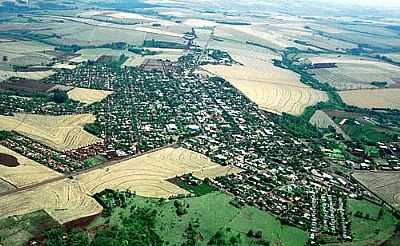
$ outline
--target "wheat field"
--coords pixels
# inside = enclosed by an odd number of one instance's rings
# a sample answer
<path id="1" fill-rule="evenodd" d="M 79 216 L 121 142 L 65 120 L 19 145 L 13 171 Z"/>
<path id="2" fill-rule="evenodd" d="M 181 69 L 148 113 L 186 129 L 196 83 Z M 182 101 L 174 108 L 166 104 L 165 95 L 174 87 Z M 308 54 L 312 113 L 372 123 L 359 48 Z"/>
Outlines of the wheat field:
<path id="1" fill-rule="evenodd" d="M 27 114 L 17 114 L 14 116 L 0 116 L 0 130 L 13 130 L 19 133 L 57 150 L 62 151 L 79 148 L 79 147 L 86 146 L 101 141 L 99 138 L 83 130 L 84 125 L 95 121 L 95 116 L 91 114 L 72 115 L 60 116 L 39 115 Z"/>

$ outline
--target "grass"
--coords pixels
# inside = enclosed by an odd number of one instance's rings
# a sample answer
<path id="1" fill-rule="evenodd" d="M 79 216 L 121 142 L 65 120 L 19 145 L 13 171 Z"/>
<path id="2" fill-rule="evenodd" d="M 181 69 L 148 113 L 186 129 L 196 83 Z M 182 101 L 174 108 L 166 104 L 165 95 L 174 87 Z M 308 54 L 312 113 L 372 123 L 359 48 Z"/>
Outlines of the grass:
<path id="1" fill-rule="evenodd" d="M 104 157 L 100 156 L 95 156 L 91 158 L 85 160 L 84 163 L 86 167 L 92 167 L 103 163 L 107 160 Z"/>
<path id="2" fill-rule="evenodd" d="M 46 229 L 52 227 L 56 227 L 60 225 L 44 211 L 42 210 L 37 211 L 20 216 L 16 216 L 5 218 L 0 220 L 0 244 L 5 246 L 10 245 L 25 245 L 29 239 Z"/>
<path id="3" fill-rule="evenodd" d="M 383 210 L 383 215 L 379 218 L 379 212 L 381 207 L 365 200 L 357 200 L 349 199 L 348 201 L 349 211 L 353 214 L 351 215 L 352 225 L 352 229 L 354 245 L 374 245 L 378 242 L 384 241 L 389 239 L 393 235 L 397 222 L 394 216 L 386 209 Z M 369 215 L 370 219 L 360 218 L 353 215 L 358 211 L 362 212 L 364 215 L 367 214 Z"/>
<path id="4" fill-rule="evenodd" d="M 230 204 L 233 198 L 230 196 L 220 192 L 214 192 L 198 197 L 186 198 L 178 200 L 186 207 L 187 213 L 181 216 L 177 216 L 174 200 L 168 201 L 137 197 L 131 199 L 130 204 L 127 208 L 118 208 L 114 210 L 110 220 L 112 224 L 118 224 L 120 221 L 119 213 L 129 213 L 131 205 L 142 207 L 150 206 L 154 208 L 158 211 L 157 231 L 164 241 L 170 243 L 167 245 L 181 245 L 185 238 L 185 231 L 188 227 L 189 223 L 195 223 L 200 226 L 196 229 L 201 236 L 200 245 L 206 245 L 213 236 L 219 231 L 223 231 L 226 236 L 240 235 L 241 245 L 250 245 L 256 242 L 255 238 L 250 239 L 246 237 L 246 233 L 251 229 L 255 232 L 259 230 L 263 232 L 263 239 L 275 244 L 280 242 L 284 245 L 305 245 L 308 238 L 307 233 L 299 229 L 281 224 L 275 216 L 252 207 L 246 206 L 240 209 Z M 106 220 L 101 217 L 94 225 L 98 225 Z"/>

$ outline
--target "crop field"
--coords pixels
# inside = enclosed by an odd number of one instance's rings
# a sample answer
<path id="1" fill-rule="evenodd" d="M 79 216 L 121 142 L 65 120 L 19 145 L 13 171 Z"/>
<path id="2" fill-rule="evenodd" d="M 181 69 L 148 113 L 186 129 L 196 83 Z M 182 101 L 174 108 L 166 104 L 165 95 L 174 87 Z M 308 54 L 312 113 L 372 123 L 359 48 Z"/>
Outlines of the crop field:
<path id="1" fill-rule="evenodd" d="M 342 134 L 343 137 L 348 140 L 351 139 L 347 135 L 324 111 L 318 110 L 317 110 L 312 117 L 311 117 L 309 122 L 315 126 L 319 128 L 326 128 L 333 127 L 336 131 L 338 134 Z"/>
<path id="2" fill-rule="evenodd" d="M 381 245 L 384 241 L 389 239 L 393 235 L 396 225 L 396 218 L 386 209 L 365 200 L 360 200 L 348 199 L 348 208 L 351 213 L 352 229 L 352 233 L 354 237 L 352 245 Z M 357 212 L 361 212 L 364 216 L 368 213 L 369 219 L 357 217 L 355 214 Z M 379 211 L 382 209 L 383 212 L 381 218 L 379 215 Z"/>
<path id="3" fill-rule="evenodd" d="M 31 213 L 25 214 L 20 216 L 4 218 L 0 220 L 0 238 L 3 238 L 2 243 L 4 246 L 27 245 L 28 241 L 42 232 L 42 231 L 52 227 L 56 227 L 60 225 L 43 210 L 39 210 Z"/>
<path id="4" fill-rule="evenodd" d="M 42 63 L 46 63 L 50 61 L 53 56 L 45 52 L 54 50 L 54 47 L 40 43 L 32 41 L 14 41 L 12 42 L 0 42 L 0 52 L 2 56 L 7 56 L 8 60 L 6 61 L 0 61 L 0 66 L 1 64 L 3 68 L 6 65 L 10 66 L 11 65 L 39 65 Z"/>
<path id="5" fill-rule="evenodd" d="M 297 40 L 300 40 L 310 44 L 312 49 L 313 47 L 311 46 L 315 46 L 320 48 L 323 49 L 335 51 L 356 48 L 358 47 L 354 44 L 339 40 L 316 35 L 311 35 L 313 36 L 302 36 L 297 38 Z"/>
<path id="6" fill-rule="evenodd" d="M 199 171 L 195 171 L 192 173 L 194 177 L 203 180 L 206 178 L 213 178 L 223 176 L 239 173 L 243 171 L 242 169 L 232 166 L 212 166 L 208 168 L 205 168 Z"/>
<path id="7" fill-rule="evenodd" d="M 12 77 L 16 77 L 29 79 L 38 80 L 46 78 L 55 73 L 55 72 L 50 70 L 48 71 L 29 72 L 16 72 L 0 70 L 0 82 L 8 79 Z"/>
<path id="8" fill-rule="evenodd" d="M 400 172 L 370 172 L 365 171 L 361 172 L 356 172 L 352 175 L 365 186 L 376 194 L 381 198 L 396 208 L 400 208 Z"/>
<path id="9" fill-rule="evenodd" d="M 73 58 L 69 61 L 76 62 L 80 62 L 87 61 L 89 60 L 94 61 L 101 57 L 103 55 L 120 57 L 122 54 L 130 57 L 138 57 L 138 55 L 128 51 L 115 50 L 104 48 L 96 48 L 94 49 L 85 49 L 79 50 L 76 54 L 80 56 L 78 56 Z"/>
<path id="10" fill-rule="evenodd" d="M 183 54 L 184 56 L 184 50 L 178 49 L 174 49 L 154 48 L 145 48 L 149 50 L 157 52 L 157 54 L 149 56 L 138 56 L 140 55 L 130 56 L 128 59 L 122 66 L 129 66 L 133 67 L 134 66 L 138 66 L 142 65 L 145 60 L 150 58 L 153 59 L 157 59 L 168 60 L 174 62 L 176 62 Z"/>
<path id="11" fill-rule="evenodd" d="M 207 170 L 212 175 L 219 172 L 221 166 L 214 163 L 208 158 L 203 155 L 181 148 L 167 148 L 127 160 L 112 166 L 99 169 L 86 173 L 80 175 L 76 178 L 86 192 L 90 194 L 94 194 L 102 191 L 107 188 L 117 190 L 124 190 L 128 189 L 135 192 L 139 195 L 147 197 L 169 197 L 173 195 L 184 194 L 188 194 L 188 192 L 165 180 L 185 174 L 203 170 Z"/>
<path id="12" fill-rule="evenodd" d="M 400 68 L 396 66 L 387 63 L 369 59 L 364 59 L 351 56 L 346 56 L 340 57 L 327 55 L 318 57 L 313 56 L 309 57 L 305 56 L 305 61 L 312 63 L 335 63 L 337 67 L 333 68 L 326 68 L 309 70 L 310 73 L 314 73 L 317 79 L 318 79 L 322 82 L 328 83 L 339 90 L 346 90 L 368 88 L 379 88 L 371 83 L 376 82 L 386 82 L 386 87 L 395 86 L 395 85 L 400 77 Z"/>
<path id="13" fill-rule="evenodd" d="M 82 88 L 74 88 L 68 92 L 68 96 L 70 99 L 78 101 L 86 104 L 90 104 L 101 101 L 113 93 L 112 91 L 98 90 Z"/>
<path id="14" fill-rule="evenodd" d="M 223 77 L 231 83 L 262 108 L 269 111 L 280 113 L 284 112 L 289 114 L 298 115 L 302 114 L 306 107 L 313 105 L 321 101 L 325 101 L 328 99 L 326 94 L 308 87 L 300 83 L 296 75 L 289 71 L 274 67 L 272 66 L 267 70 L 260 70 L 263 68 L 253 68 L 248 65 L 241 66 L 237 65 L 230 66 L 210 65 L 205 66 L 202 68 L 214 74 Z"/>
<path id="15" fill-rule="evenodd" d="M 363 108 L 383 108 L 400 109 L 400 89 L 392 89 L 386 88 L 388 89 L 368 89 L 345 91 L 339 92 L 339 94 L 345 103 L 351 105 Z"/>
<path id="16" fill-rule="evenodd" d="M 88 114 L 61 116 L 49 116 L 25 114 L 18 114 L 14 116 L 0 116 L 0 129 L 7 130 L 13 130 L 55 149 L 62 151 L 79 148 L 79 147 L 86 146 L 101 141 L 101 140 L 93 135 L 86 132 L 83 128 L 84 125 L 95 121 L 95 116 Z"/>
<path id="17" fill-rule="evenodd" d="M 385 49 L 390 48 L 398 48 L 400 47 L 400 43 L 397 37 L 378 36 L 376 35 L 367 34 L 356 32 L 348 32 L 344 33 L 340 33 L 332 35 L 328 35 L 333 38 L 337 38 L 345 41 L 348 42 L 360 44 L 367 44 L 373 47 L 381 48 Z"/>
<path id="18" fill-rule="evenodd" d="M 3 181 L 1 178 L 0 181 L 0 193 L 2 193 L 15 189 L 15 187 L 8 183 L 9 182 Z"/>
<path id="19" fill-rule="evenodd" d="M 400 53 L 392 53 L 388 54 L 384 54 L 382 55 L 386 56 L 391 59 L 395 62 L 400 62 Z"/>
<path id="20" fill-rule="evenodd" d="M 14 215 L 21 215 L 43 209 L 54 219 L 61 224 L 81 218 L 98 214 L 102 211 L 102 207 L 91 197 L 87 195 L 77 182 L 69 179 L 66 179 L 52 183 L 47 184 L 25 191 L 22 193 L 15 193 L 4 196 L 0 200 L 0 218 L 5 218 Z"/>
<path id="21" fill-rule="evenodd" d="M 0 146 L 0 153 L 9 155 L 14 157 L 17 159 L 18 165 L 13 167 L 9 167 L 0 162 L 0 189 L 6 185 L 1 183 L 8 183 L 8 188 L 22 187 L 39 183 L 52 178 L 60 177 L 62 175 L 55 171 L 38 163 L 19 154 L 1 145 Z M 11 183 L 14 187 L 10 187 Z"/>

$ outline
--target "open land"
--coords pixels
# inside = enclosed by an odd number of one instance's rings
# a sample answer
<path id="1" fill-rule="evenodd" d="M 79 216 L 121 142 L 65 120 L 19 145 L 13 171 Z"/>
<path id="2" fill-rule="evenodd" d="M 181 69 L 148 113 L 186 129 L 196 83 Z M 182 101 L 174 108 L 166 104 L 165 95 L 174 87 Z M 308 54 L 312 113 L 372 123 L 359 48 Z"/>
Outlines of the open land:
<path id="1" fill-rule="evenodd" d="M 339 92 L 339 94 L 345 103 L 362 108 L 370 108 L 368 109 L 377 108 L 381 108 L 400 109 L 400 89 L 392 89 L 387 88 L 383 89 L 368 89 L 345 91 Z"/>
<path id="2" fill-rule="evenodd" d="M 400 208 L 400 172 L 380 172 L 376 171 L 374 172 L 370 172 L 364 171 L 366 172 L 356 172 L 352 175 L 365 186 L 377 195 L 388 203 L 397 208 Z"/>
<path id="3" fill-rule="evenodd" d="M 14 215 L 21 215 L 43 209 L 54 219 L 61 224 L 81 218 L 99 214 L 102 210 L 102 208 L 94 199 L 87 195 L 80 185 L 74 181 L 69 179 L 65 179 L 56 182 L 43 185 L 33 189 L 7 195 L 2 197 L 0 201 L 0 218 L 5 218 Z"/>
<path id="4" fill-rule="evenodd" d="M 0 163 L 0 180 L 6 181 L 7 183 L 12 185 L 15 187 L 22 187 L 39 183 L 53 178 L 59 177 L 62 175 L 44 166 L 15 152 L 1 145 L 0 146 L 0 153 L 7 154 L 16 157 L 18 161 L 19 165 L 15 167 L 8 167 Z"/>
<path id="5" fill-rule="evenodd" d="M 393 233 L 395 229 L 396 224 L 396 220 L 394 216 L 386 209 L 383 208 L 382 207 L 364 200 L 357 200 L 349 199 L 348 202 L 349 211 L 351 212 L 352 225 L 352 229 L 354 237 L 353 245 L 376 245 L 385 242 Z M 355 214 L 358 212 L 361 212 L 363 217 L 369 216 L 367 217 L 371 219 L 361 218 Z M 380 212 L 382 215 L 380 216 Z"/>
<path id="6" fill-rule="evenodd" d="M 77 87 L 67 92 L 68 93 L 68 97 L 73 100 L 76 100 L 85 104 L 90 104 L 101 101 L 107 97 L 108 96 L 112 94 L 112 91 L 98 90 L 89 89 L 83 88 L 77 88 Z"/>
<path id="7" fill-rule="evenodd" d="M 219 231 L 230 236 L 240 234 L 240 240 L 243 245 L 250 245 L 256 242 L 255 240 L 247 237 L 246 234 L 249 230 L 257 231 L 258 230 L 262 231 L 262 238 L 275 244 L 280 243 L 287 245 L 299 246 L 305 244 L 307 240 L 307 233 L 299 229 L 281 224 L 275 216 L 252 207 L 246 206 L 242 208 L 237 208 L 230 204 L 232 197 L 220 192 L 214 192 L 198 197 L 180 199 L 179 201 L 187 207 L 187 213 L 182 216 L 177 216 L 173 200 L 162 203 L 155 199 L 135 197 L 129 202 L 128 207 L 124 209 L 118 208 L 112 213 L 110 221 L 112 225 L 120 225 L 119 213 L 126 215 L 129 211 L 130 206 L 145 207 L 155 208 L 158 212 L 156 223 L 156 232 L 167 242 L 171 245 L 180 244 L 185 241 L 185 231 L 190 223 L 200 225 L 196 230 L 199 235 L 201 245 L 205 244 Z M 100 218 L 95 224 L 100 223 L 102 219 Z"/>
<path id="8" fill-rule="evenodd" d="M 52 218 L 43 210 L 37 211 L 19 216 L 4 218 L 0 220 L 0 237 L 6 239 L 2 242 L 5 246 L 12 245 L 23 245 L 27 243 L 32 238 L 41 234 L 43 230 L 50 228 L 59 226 L 59 223 Z"/>
<path id="9" fill-rule="evenodd" d="M 299 82 L 297 77 L 289 71 L 273 67 L 271 63 L 269 69 L 258 70 L 248 65 L 232 65 L 234 66 L 211 65 L 203 66 L 204 69 L 214 74 L 225 78 L 262 108 L 266 110 L 281 113 L 287 113 L 295 115 L 299 115 L 302 114 L 306 107 L 313 105 L 321 101 L 327 100 L 327 97 L 324 92 L 320 92 L 304 85 Z"/>
<path id="10" fill-rule="evenodd" d="M 188 173 L 198 173 L 199 178 L 207 175 L 214 176 L 224 175 L 224 169 L 221 169 L 220 165 L 214 163 L 209 159 L 203 155 L 181 148 L 167 148 L 122 162 L 112 166 L 92 171 L 78 176 L 77 179 L 89 194 L 94 194 L 100 192 L 105 189 L 124 190 L 128 189 L 135 192 L 140 195 L 148 197 L 169 197 L 173 195 L 184 194 L 188 194 L 188 192 L 165 180 Z"/>
<path id="11" fill-rule="evenodd" d="M 48 71 L 27 72 L 16 72 L 10 71 L 0 70 L 0 82 L 8 79 L 12 77 L 24 78 L 29 79 L 38 80 L 46 78 L 55 73 L 54 72 L 50 70 Z"/>
<path id="12" fill-rule="evenodd" d="M 1 124 L 0 129 L 9 131 L 13 130 L 48 146 L 61 151 L 78 148 L 80 147 L 89 145 L 100 141 L 100 139 L 84 131 L 83 126 L 86 124 L 94 122 L 95 118 L 94 116 L 90 114 L 59 116 L 51 116 L 27 114 L 18 114 L 14 116 L 0 116 L 0 120 Z"/>
<path id="13" fill-rule="evenodd" d="M 333 127 L 336 131 L 337 133 L 342 135 L 344 138 L 349 139 L 350 139 L 345 132 L 344 134 L 343 130 L 330 118 L 331 117 L 324 112 L 325 111 L 317 110 L 314 114 L 310 119 L 309 122 L 319 128 L 323 128 L 325 129 L 331 127 Z"/>
<path id="14" fill-rule="evenodd" d="M 396 66 L 384 62 L 368 59 L 366 59 L 349 56 L 341 56 L 337 57 L 328 55 L 326 56 L 310 57 L 306 59 L 313 64 L 319 64 L 334 63 L 337 67 L 313 69 L 308 72 L 315 74 L 315 77 L 322 82 L 328 83 L 339 90 L 348 90 L 368 88 L 379 88 L 372 83 L 377 82 L 386 82 L 386 87 L 397 86 L 398 80 L 400 77 L 400 68 Z"/>

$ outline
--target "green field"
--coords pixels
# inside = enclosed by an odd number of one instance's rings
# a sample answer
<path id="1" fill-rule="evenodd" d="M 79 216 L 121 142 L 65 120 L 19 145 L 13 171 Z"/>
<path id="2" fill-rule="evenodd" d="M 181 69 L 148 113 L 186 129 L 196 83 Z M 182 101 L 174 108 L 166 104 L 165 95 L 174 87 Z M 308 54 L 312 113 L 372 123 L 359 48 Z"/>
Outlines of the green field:
<path id="1" fill-rule="evenodd" d="M 355 200 L 349 199 L 348 202 L 349 210 L 352 214 L 351 218 L 352 222 L 352 231 L 353 235 L 354 245 L 377 245 L 378 242 L 382 242 L 388 239 L 393 236 L 397 221 L 395 217 L 386 209 L 383 209 L 380 213 L 381 207 L 365 200 Z M 370 219 L 360 218 L 354 215 L 357 212 L 362 212 L 363 217 L 367 215 Z M 378 215 L 381 213 L 381 216 Z"/>
<path id="2" fill-rule="evenodd" d="M 175 200 L 167 201 L 137 197 L 131 199 L 127 208 L 118 208 L 114 209 L 110 220 L 111 224 L 117 225 L 121 222 L 120 218 L 130 214 L 130 206 L 143 207 L 151 207 L 158 211 L 156 226 L 156 230 L 167 245 L 181 245 L 186 239 L 186 233 L 189 223 L 199 225 L 195 230 L 198 235 L 198 245 L 206 245 L 210 240 L 218 231 L 229 241 L 233 237 L 239 238 L 239 245 L 254 245 L 261 240 L 254 238 L 248 238 L 246 235 L 249 230 L 253 230 L 254 232 L 261 231 L 263 240 L 268 241 L 274 244 L 281 243 L 284 245 L 305 245 L 308 238 L 307 233 L 299 229 L 281 224 L 273 215 L 259 210 L 253 207 L 244 206 L 243 208 L 237 208 L 230 204 L 232 197 L 220 192 L 213 192 L 200 197 L 185 198 L 177 200 L 186 208 L 187 213 L 181 216 L 177 215 L 176 208 L 174 204 Z M 104 223 L 107 218 L 100 218 L 91 226 L 95 226 Z"/>
<path id="3" fill-rule="evenodd" d="M 53 219 L 43 210 L 38 211 L 34 212 L 20 216 L 14 216 L 6 218 L 0 220 L 0 245 L 5 246 L 24 245 L 34 236 L 46 229 L 52 227 L 56 227 L 60 225 Z"/>

